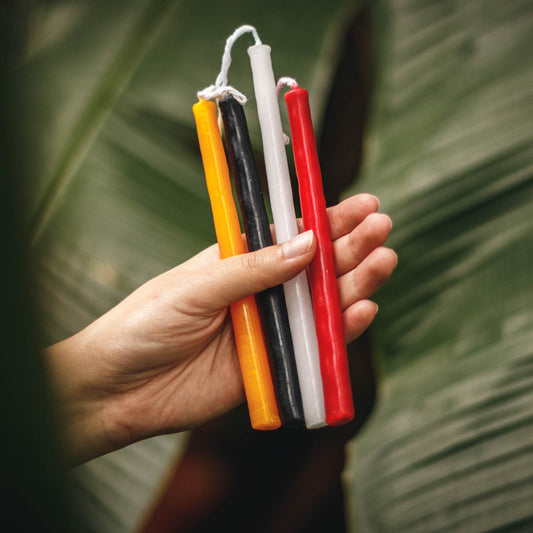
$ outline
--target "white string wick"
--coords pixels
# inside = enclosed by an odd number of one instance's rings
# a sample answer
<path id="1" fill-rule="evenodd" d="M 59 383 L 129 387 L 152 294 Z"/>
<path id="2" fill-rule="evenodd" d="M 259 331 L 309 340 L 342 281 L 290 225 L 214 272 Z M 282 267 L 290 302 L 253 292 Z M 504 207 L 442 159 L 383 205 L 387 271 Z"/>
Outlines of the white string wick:
<path id="1" fill-rule="evenodd" d="M 246 33 L 252 33 L 256 45 L 262 44 L 255 27 L 248 25 L 243 25 L 238 28 L 227 38 L 222 59 L 221 69 L 216 79 L 215 84 L 205 88 L 197 93 L 198 98 L 206 100 L 215 99 L 219 99 L 226 94 L 230 94 L 243 106 L 247 101 L 246 96 L 236 89 L 228 84 L 228 72 L 232 61 L 231 54 L 231 50 L 234 44 L 239 37 Z"/>
<path id="2" fill-rule="evenodd" d="M 299 86 L 296 80 L 290 77 L 281 77 L 278 81 L 276 87 L 276 95 L 279 100 L 280 92 L 283 86 L 288 86 L 292 89 L 295 89 L 299 87 Z"/>
<path id="3" fill-rule="evenodd" d="M 299 88 L 298 84 L 295 79 L 288 77 L 281 77 L 278 81 L 276 87 L 276 95 L 279 100 L 280 92 L 283 86 L 288 86 L 292 89 Z M 282 133 L 283 145 L 287 145 L 290 143 L 290 139 L 283 131 Z"/>

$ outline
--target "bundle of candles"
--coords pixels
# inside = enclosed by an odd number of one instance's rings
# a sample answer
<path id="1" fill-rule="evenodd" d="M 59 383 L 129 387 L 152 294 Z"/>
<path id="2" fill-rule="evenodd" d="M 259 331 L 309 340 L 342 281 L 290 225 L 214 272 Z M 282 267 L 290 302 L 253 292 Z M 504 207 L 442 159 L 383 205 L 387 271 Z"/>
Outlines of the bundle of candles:
<path id="1" fill-rule="evenodd" d="M 217 118 L 216 99 L 223 122 L 227 149 L 249 248 L 251 252 L 273 244 L 270 225 L 263 199 L 259 176 L 252 149 L 243 108 L 247 98 L 228 84 L 227 74 L 231 60 L 231 47 L 240 34 L 252 32 L 256 44 L 248 48 L 262 139 L 269 194 L 276 239 L 280 243 L 295 237 L 298 232 L 278 100 L 279 89 L 284 83 L 292 88 L 285 95 L 289 118 L 304 230 L 313 230 L 317 243 L 317 250 L 309 269 L 309 281 L 305 271 L 283 284 L 233 303 L 230 309 L 235 338 L 252 427 L 263 430 L 276 429 L 282 424 L 312 428 L 343 424 L 353 419 L 354 410 L 332 247 L 321 176 L 307 93 L 290 78 L 282 78 L 276 87 L 270 56 L 271 48 L 261 42 L 254 27 L 242 25 L 227 40 L 220 73 L 215 84 L 198 93 L 199 101 L 193 108 L 214 222 L 221 258 L 246 253 L 231 185 L 228 166 Z"/>

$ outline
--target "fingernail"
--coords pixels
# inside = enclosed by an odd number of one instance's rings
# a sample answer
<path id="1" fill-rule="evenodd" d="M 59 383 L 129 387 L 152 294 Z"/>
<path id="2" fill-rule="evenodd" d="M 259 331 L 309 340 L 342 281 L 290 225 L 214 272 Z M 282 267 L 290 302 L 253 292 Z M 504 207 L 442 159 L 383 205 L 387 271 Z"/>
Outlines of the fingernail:
<path id="1" fill-rule="evenodd" d="M 375 307 L 375 313 L 376 315 L 379 310 L 379 306 L 378 305 L 374 303 Z"/>
<path id="2" fill-rule="evenodd" d="M 282 244 L 282 251 L 285 258 L 290 259 L 303 255 L 308 252 L 312 245 L 313 241 L 313 230 L 308 230 L 287 241 Z"/>
<path id="3" fill-rule="evenodd" d="M 374 195 L 372 195 L 375 199 L 377 201 L 378 209 L 380 206 L 380 201 L 378 197 Z"/>

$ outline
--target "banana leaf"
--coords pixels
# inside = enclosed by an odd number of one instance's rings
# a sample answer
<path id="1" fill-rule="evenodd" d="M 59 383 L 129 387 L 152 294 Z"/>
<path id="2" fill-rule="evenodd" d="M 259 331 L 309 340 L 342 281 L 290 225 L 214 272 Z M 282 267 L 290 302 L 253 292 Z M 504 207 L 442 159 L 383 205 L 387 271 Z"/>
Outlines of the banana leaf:
<path id="1" fill-rule="evenodd" d="M 380 402 L 371 420 L 350 447 L 350 464 L 345 477 L 356 532 L 522 532 L 533 530 L 533 285 L 532 281 L 533 233 L 533 8 L 530 1 L 473 0 L 465 2 L 418 0 L 372 2 L 377 73 L 373 115 L 366 137 L 367 160 L 360 182 L 349 191 L 367 190 L 380 196 L 382 209 L 391 214 L 394 226 L 389 243 L 399 254 L 398 270 L 376 297 L 381 309 L 372 332 L 381 375 Z"/>

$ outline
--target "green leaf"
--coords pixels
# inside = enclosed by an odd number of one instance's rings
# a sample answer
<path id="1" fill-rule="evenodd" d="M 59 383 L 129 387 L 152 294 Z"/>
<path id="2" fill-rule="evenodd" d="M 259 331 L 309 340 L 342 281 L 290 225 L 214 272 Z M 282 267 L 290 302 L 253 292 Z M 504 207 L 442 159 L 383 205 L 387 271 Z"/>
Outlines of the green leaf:
<path id="1" fill-rule="evenodd" d="M 383 0 L 373 5 L 379 69 L 372 124 L 367 137 L 368 157 L 363 178 L 356 188 L 380 195 L 383 211 L 390 213 L 395 224 L 389 243 L 399 254 L 398 270 L 378 295 L 380 311 L 373 331 L 381 369 L 381 396 L 378 410 L 353 446 L 350 472 L 351 506 L 358 532 L 530 531 L 533 526 L 533 326 L 531 268 L 533 253 L 533 66 L 533 9 L 530 1 L 432 2 L 428 0 L 397 2 Z"/>

